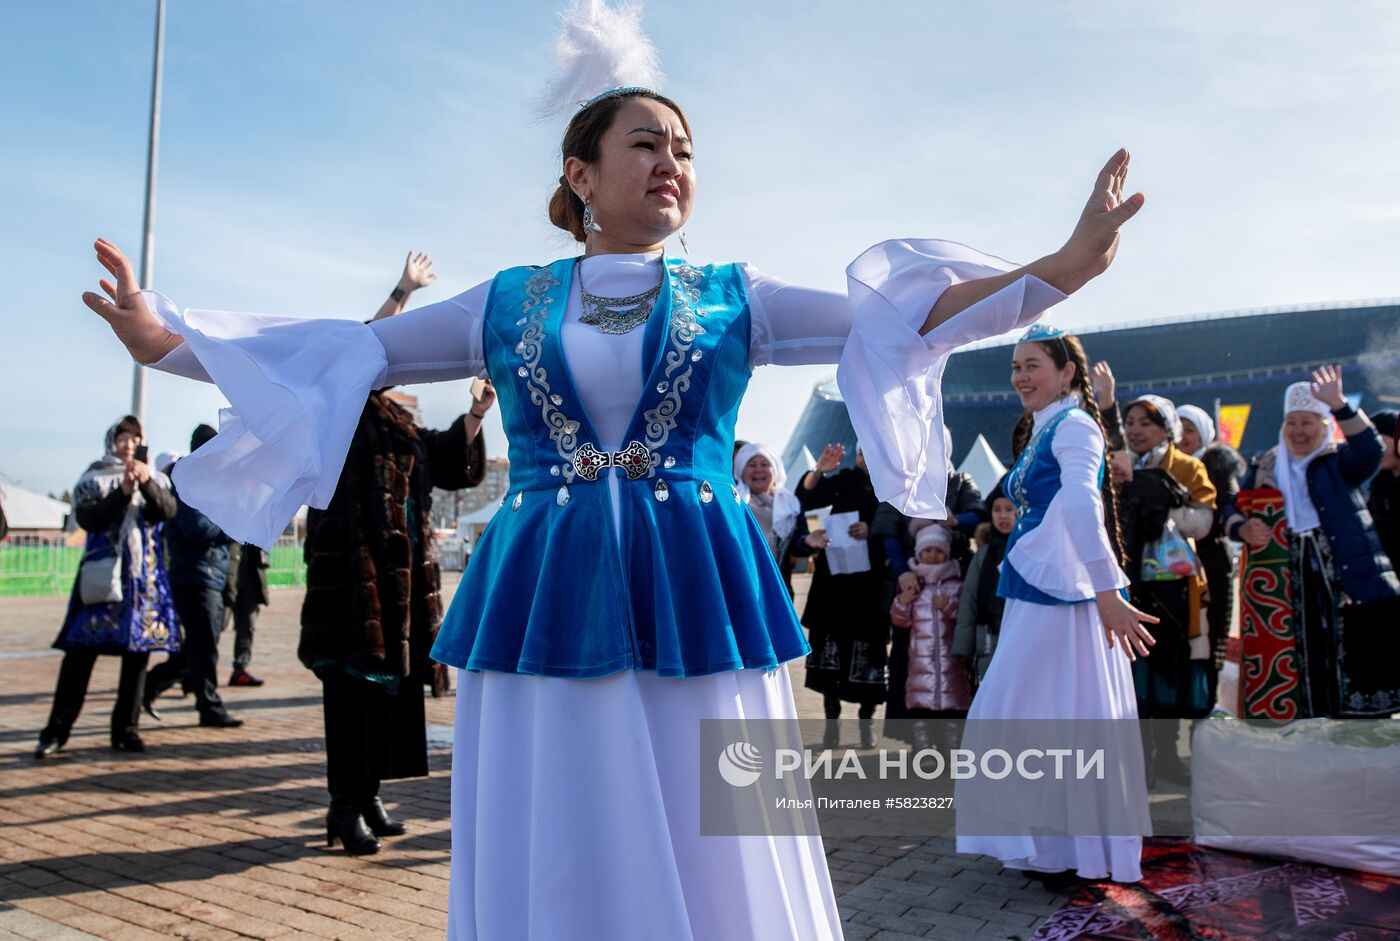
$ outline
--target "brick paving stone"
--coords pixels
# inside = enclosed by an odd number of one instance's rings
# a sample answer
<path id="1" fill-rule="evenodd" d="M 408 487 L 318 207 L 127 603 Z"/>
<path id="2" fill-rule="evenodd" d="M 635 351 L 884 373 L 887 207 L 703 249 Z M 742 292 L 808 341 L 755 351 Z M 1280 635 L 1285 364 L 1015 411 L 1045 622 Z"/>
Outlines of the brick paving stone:
<path id="1" fill-rule="evenodd" d="M 259 621 L 252 669 L 267 685 L 222 691 L 231 711 L 247 721 L 239 730 L 199 728 L 192 698 L 161 698 L 162 722 L 143 717 L 144 754 L 124 755 L 107 749 L 107 726 L 117 679 L 117 658 L 99 657 L 83 713 L 62 756 L 40 763 L 29 757 L 47 714 L 60 658 L 49 647 L 67 598 L 0 598 L 0 773 L 0 935 L 31 941 L 114 941 L 330 938 L 371 941 L 442 938 L 445 932 L 449 849 L 449 752 L 437 747 L 431 753 L 429 778 L 385 783 L 384 800 L 411 828 L 374 857 L 353 857 L 325 847 L 324 751 L 319 682 L 295 659 L 301 591 L 277 590 Z M 993 929 L 992 914 L 1039 923 L 1064 900 L 982 858 L 955 855 L 951 838 L 903 835 L 877 814 L 843 811 L 821 817 L 834 888 L 850 941 L 900 941 L 972 922 Z M 800 719 L 818 729 L 824 712 L 819 695 L 803 687 L 803 664 L 789 663 Z M 429 724 L 451 726 L 451 696 L 426 703 Z M 232 632 L 223 637 L 222 680 L 226 675 Z M 800 609 L 807 579 L 797 577 Z"/>

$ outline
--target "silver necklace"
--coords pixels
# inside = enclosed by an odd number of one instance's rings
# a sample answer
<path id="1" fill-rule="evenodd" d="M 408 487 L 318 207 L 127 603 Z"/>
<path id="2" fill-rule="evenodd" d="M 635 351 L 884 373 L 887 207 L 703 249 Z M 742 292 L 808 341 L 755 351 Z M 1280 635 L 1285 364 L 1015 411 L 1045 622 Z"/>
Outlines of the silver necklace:
<path id="1" fill-rule="evenodd" d="M 612 297 L 600 296 L 589 293 L 583 285 L 581 260 L 576 264 L 583 311 L 580 323 L 596 327 L 604 334 L 616 335 L 625 334 L 646 322 L 658 299 L 664 278 L 664 270 L 658 284 L 645 292 L 625 297 Z"/>

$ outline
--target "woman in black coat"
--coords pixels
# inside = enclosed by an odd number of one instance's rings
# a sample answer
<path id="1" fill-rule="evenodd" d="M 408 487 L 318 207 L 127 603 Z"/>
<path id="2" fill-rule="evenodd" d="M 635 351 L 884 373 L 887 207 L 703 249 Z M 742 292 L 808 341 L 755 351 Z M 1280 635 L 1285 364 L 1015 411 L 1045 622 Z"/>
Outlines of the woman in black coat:
<path id="1" fill-rule="evenodd" d="M 877 705 L 886 698 L 886 667 L 889 630 L 887 612 L 880 610 L 884 560 L 877 547 L 872 546 L 870 570 L 838 575 L 831 572 L 825 553 L 819 554 L 801 622 L 808 628 L 812 651 L 807 660 L 805 686 L 823 694 L 827 724 L 822 746 L 833 747 L 838 743 L 842 700 L 859 704 L 861 747 L 874 747 L 877 742 L 873 718 Z M 848 529 L 851 537 L 859 541 L 869 541 L 870 525 L 879 504 L 859 449 L 855 466 L 833 473 L 845 455 L 844 446 L 827 445 L 817 463 L 799 482 L 796 493 L 804 512 L 830 506 L 832 513 L 857 512 L 860 519 Z"/>

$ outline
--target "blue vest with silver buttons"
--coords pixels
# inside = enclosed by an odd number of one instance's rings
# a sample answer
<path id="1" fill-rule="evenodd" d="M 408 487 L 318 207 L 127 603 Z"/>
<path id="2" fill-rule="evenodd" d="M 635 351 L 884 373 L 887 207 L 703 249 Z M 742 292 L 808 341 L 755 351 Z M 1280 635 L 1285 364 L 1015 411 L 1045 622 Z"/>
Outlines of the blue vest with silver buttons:
<path id="1" fill-rule="evenodd" d="M 1092 593 L 1073 601 L 1057 598 L 1035 587 L 1025 580 L 1010 561 L 1011 550 L 1021 537 L 1037 528 L 1043 520 L 1052 500 L 1061 488 L 1061 469 L 1053 450 L 1054 435 L 1060 424 L 1072 414 L 1087 415 L 1082 409 L 1067 408 L 1049 420 L 1027 445 L 1007 476 L 1005 485 L 1008 496 L 1016 506 L 1017 520 L 1008 540 L 1005 557 L 1001 565 L 997 594 L 1002 597 L 1049 605 L 1077 604 L 1096 600 Z M 1101 486 L 1104 469 L 1101 465 L 1098 479 Z"/>
<path id="2" fill-rule="evenodd" d="M 744 668 L 771 668 L 810 651 L 757 521 L 739 499 L 732 477 L 734 424 L 750 375 L 750 314 L 742 275 L 736 265 L 698 267 L 666 258 L 661 294 L 645 328 L 643 392 L 619 451 L 607 451 L 591 427 L 561 351 L 560 331 L 576 266 L 570 257 L 546 267 L 517 267 L 496 275 L 484 316 L 484 350 L 509 444 L 510 490 L 477 545 L 440 630 L 431 655 L 440 662 L 463 668 L 578 678 L 598 677 L 621 670 L 653 670 L 664 676 L 686 677 Z M 618 538 L 607 476 L 619 478 Z"/>

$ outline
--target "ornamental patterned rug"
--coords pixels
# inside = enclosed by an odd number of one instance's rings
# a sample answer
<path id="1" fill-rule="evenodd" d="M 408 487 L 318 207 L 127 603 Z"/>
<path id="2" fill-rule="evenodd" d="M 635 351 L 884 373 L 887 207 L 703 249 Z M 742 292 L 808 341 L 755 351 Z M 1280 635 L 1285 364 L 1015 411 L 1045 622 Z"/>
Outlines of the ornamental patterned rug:
<path id="1" fill-rule="evenodd" d="M 1243 938 L 1278 941 L 1378 941 L 1400 937 L 1400 879 L 1319 865 L 1205 849 L 1184 840 L 1150 839 L 1143 849 L 1143 879 L 1139 884 L 1093 883 L 1078 888 L 1068 904 L 1042 924 L 1031 941 L 1236 941 Z"/>

